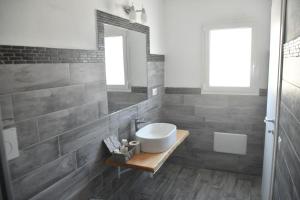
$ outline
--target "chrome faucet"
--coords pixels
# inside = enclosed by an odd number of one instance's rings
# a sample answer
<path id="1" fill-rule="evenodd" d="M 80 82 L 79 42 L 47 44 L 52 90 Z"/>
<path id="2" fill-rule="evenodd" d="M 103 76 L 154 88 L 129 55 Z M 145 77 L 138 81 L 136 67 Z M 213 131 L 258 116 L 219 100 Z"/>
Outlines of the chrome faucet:
<path id="1" fill-rule="evenodd" d="M 143 119 L 135 119 L 134 122 L 135 127 L 135 131 L 138 131 L 139 129 L 139 124 L 148 123 Z"/>

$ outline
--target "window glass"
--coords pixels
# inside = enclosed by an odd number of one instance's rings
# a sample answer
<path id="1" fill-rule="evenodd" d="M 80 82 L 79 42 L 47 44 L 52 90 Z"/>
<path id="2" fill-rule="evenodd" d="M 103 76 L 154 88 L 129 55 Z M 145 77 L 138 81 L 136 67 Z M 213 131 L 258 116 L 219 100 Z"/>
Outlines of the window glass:
<path id="1" fill-rule="evenodd" d="M 105 59 L 106 73 L 106 77 L 107 85 L 125 85 L 125 72 L 124 57 L 123 40 L 123 36 L 114 36 L 112 37 L 105 37 Z"/>
<path id="2" fill-rule="evenodd" d="M 250 87 L 251 79 L 251 62 L 252 40 L 252 28 L 244 27 L 242 28 L 220 29 L 210 30 L 209 35 L 209 87 Z"/>

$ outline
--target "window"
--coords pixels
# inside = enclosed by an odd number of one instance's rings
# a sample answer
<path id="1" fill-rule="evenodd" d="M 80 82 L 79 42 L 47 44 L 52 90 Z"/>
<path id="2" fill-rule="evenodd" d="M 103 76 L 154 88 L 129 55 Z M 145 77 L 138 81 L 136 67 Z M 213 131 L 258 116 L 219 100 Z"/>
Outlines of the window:
<path id="1" fill-rule="evenodd" d="M 236 28 L 210 29 L 208 33 L 208 71 L 207 90 L 212 91 L 224 93 L 229 92 L 249 92 L 252 86 L 252 55 L 252 28 L 248 27 L 238 27 Z"/>
<path id="2" fill-rule="evenodd" d="M 105 60 L 107 85 L 117 88 L 124 88 L 127 86 L 126 75 L 126 59 L 124 46 L 124 40 L 123 36 L 108 36 L 110 37 L 105 37 Z"/>

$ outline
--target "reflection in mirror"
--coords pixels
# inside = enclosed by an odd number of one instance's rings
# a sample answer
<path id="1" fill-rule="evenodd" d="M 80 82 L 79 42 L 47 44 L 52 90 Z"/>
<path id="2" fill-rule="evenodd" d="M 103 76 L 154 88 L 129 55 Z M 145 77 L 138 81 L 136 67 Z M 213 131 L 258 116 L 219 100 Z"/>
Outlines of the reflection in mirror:
<path id="1" fill-rule="evenodd" d="M 105 59 L 106 75 L 106 81 L 108 93 L 108 108 L 110 113 L 117 111 L 124 108 L 138 103 L 147 99 L 147 76 L 146 34 L 110 25 L 105 24 L 104 27 Z"/>

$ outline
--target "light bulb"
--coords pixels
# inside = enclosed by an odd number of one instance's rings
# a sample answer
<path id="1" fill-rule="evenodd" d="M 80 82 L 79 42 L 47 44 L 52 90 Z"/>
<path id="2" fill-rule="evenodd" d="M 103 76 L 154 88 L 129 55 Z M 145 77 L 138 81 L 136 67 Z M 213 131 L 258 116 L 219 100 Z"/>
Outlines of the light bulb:
<path id="1" fill-rule="evenodd" d="M 135 23 L 136 21 L 136 11 L 133 5 L 130 7 L 129 17 L 129 21 L 132 23 Z"/>
<path id="2" fill-rule="evenodd" d="M 146 12 L 144 8 L 142 8 L 141 17 L 141 21 L 142 23 L 146 23 L 147 21 L 147 16 Z"/>

